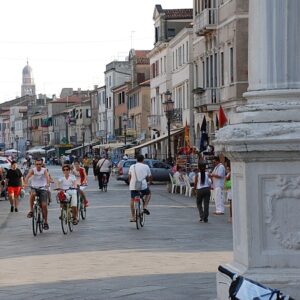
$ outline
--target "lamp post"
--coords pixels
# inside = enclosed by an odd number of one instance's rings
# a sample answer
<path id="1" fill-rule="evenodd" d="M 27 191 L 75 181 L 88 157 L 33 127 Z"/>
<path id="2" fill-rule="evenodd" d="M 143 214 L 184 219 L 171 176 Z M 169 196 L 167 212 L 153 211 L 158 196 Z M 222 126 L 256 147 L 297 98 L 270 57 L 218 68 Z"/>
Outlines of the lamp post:
<path id="1" fill-rule="evenodd" d="M 128 119 L 126 114 L 123 114 L 123 119 L 122 117 L 124 132 L 124 143 L 126 146 L 127 131 L 127 129 Z"/>
<path id="2" fill-rule="evenodd" d="M 164 111 L 166 115 L 167 121 L 168 139 L 168 156 L 167 160 L 169 164 L 173 164 L 172 163 L 171 142 L 170 131 L 171 120 L 173 115 L 174 109 L 174 101 L 172 101 L 172 95 L 170 91 L 168 89 L 165 93 L 165 102 L 163 103 L 164 109 Z"/>
<path id="3" fill-rule="evenodd" d="M 17 156 L 17 162 L 19 158 L 18 150 L 19 146 L 18 148 L 19 137 L 17 134 L 15 137 L 16 144 Z"/>

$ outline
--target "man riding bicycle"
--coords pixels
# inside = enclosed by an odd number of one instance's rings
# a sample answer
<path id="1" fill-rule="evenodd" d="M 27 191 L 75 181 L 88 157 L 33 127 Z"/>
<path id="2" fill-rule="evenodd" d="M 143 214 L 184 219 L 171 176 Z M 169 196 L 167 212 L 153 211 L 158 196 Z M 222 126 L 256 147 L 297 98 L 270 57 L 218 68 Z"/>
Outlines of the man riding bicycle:
<path id="1" fill-rule="evenodd" d="M 150 214 L 149 210 L 147 208 L 149 202 L 151 197 L 151 193 L 149 188 L 148 185 L 149 181 L 151 184 L 152 177 L 150 169 L 148 165 L 144 163 L 144 156 L 140 154 L 138 155 L 137 156 L 137 163 L 133 165 L 130 166 L 128 173 L 129 187 L 131 194 L 131 200 L 130 204 L 131 212 L 132 218 L 131 216 L 130 222 L 135 222 L 134 203 L 134 199 L 135 197 L 140 195 L 145 196 L 144 203 L 144 213 L 148 215 Z M 140 190 L 137 190 L 136 184 L 137 180 L 142 182 Z"/>
<path id="2" fill-rule="evenodd" d="M 104 155 L 98 162 L 96 168 L 97 169 L 99 170 L 98 175 L 98 179 L 99 189 L 103 190 L 103 178 L 105 174 L 106 176 L 106 184 L 108 184 L 112 165 L 110 160 Z"/>
<path id="3" fill-rule="evenodd" d="M 31 186 L 32 188 L 30 192 L 30 210 L 27 216 L 29 218 L 33 218 L 33 207 L 34 201 L 36 194 L 38 195 L 40 200 L 40 204 L 42 209 L 44 221 L 44 229 L 48 231 L 49 227 L 47 218 L 48 214 L 48 188 L 50 185 L 50 178 L 47 169 L 42 167 L 42 159 L 35 159 L 35 167 L 30 169 L 25 179 L 25 187 L 27 186 L 30 178 L 31 178 Z M 36 191 L 35 188 L 40 188 Z"/>

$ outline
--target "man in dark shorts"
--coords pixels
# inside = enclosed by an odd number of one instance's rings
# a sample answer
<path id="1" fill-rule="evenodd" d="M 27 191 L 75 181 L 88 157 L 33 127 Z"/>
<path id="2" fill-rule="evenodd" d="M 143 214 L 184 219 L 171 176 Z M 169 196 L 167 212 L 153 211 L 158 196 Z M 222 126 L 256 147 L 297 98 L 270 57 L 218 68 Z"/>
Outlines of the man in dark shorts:
<path id="1" fill-rule="evenodd" d="M 141 193 L 145 197 L 144 202 L 144 213 L 148 215 L 150 214 L 149 210 L 147 209 L 149 201 L 150 201 L 151 194 L 150 190 L 148 186 L 148 182 L 151 182 L 152 178 L 151 172 L 149 166 L 146 164 L 144 164 L 144 156 L 142 155 L 138 155 L 137 158 L 137 163 L 133 165 L 130 166 L 128 174 L 129 174 L 129 187 L 131 194 L 131 200 L 130 204 L 131 212 L 131 217 L 130 221 L 135 223 L 134 204 L 134 198 Z M 136 181 L 142 181 L 141 190 L 136 190 Z"/>
<path id="2" fill-rule="evenodd" d="M 21 190 L 23 186 L 24 185 L 22 172 L 17 167 L 17 162 L 12 160 L 11 165 L 11 169 L 8 170 L 6 177 L 6 183 L 9 200 L 11 205 L 11 210 L 9 211 L 14 212 L 12 211 L 18 212 L 18 202 Z"/>

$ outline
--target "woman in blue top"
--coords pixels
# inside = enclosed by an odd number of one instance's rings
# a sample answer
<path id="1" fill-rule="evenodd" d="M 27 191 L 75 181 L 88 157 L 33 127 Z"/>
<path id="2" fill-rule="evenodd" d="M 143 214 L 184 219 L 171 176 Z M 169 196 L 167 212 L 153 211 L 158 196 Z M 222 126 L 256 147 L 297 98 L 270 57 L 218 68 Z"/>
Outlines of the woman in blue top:
<path id="1" fill-rule="evenodd" d="M 197 174 L 196 173 L 194 186 L 197 192 L 197 207 L 199 212 L 200 218 L 200 222 L 204 222 L 206 223 L 208 222 L 209 210 L 209 204 L 211 192 L 210 193 L 211 181 L 207 172 L 206 171 L 206 166 L 204 163 L 200 163 L 199 166 L 199 171 Z"/>

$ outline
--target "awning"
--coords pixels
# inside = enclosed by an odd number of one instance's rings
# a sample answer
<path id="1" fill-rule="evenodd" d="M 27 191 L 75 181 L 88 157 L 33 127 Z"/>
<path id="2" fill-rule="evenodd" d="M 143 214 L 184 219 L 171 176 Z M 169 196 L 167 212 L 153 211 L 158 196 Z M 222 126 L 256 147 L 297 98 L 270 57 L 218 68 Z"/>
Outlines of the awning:
<path id="1" fill-rule="evenodd" d="M 93 149 L 115 149 L 119 148 L 124 147 L 124 143 L 110 143 L 106 144 L 100 144 L 93 146 Z"/>
<path id="2" fill-rule="evenodd" d="M 70 154 L 74 151 L 81 149 L 84 147 L 86 147 L 90 145 L 90 143 L 85 143 L 83 147 L 83 145 L 73 148 L 70 149 L 64 152 L 67 154 Z"/>
<path id="3" fill-rule="evenodd" d="M 164 140 L 168 138 L 168 137 L 167 133 L 166 135 L 163 135 L 155 139 L 153 139 L 149 141 L 131 148 L 125 150 L 125 154 L 130 155 L 134 155 L 135 151 L 136 150 L 149 146 L 153 144 L 155 144 Z M 181 129 L 171 130 L 170 135 L 171 136 L 173 136 L 180 133 L 184 131 L 184 128 L 179 128 Z"/>

